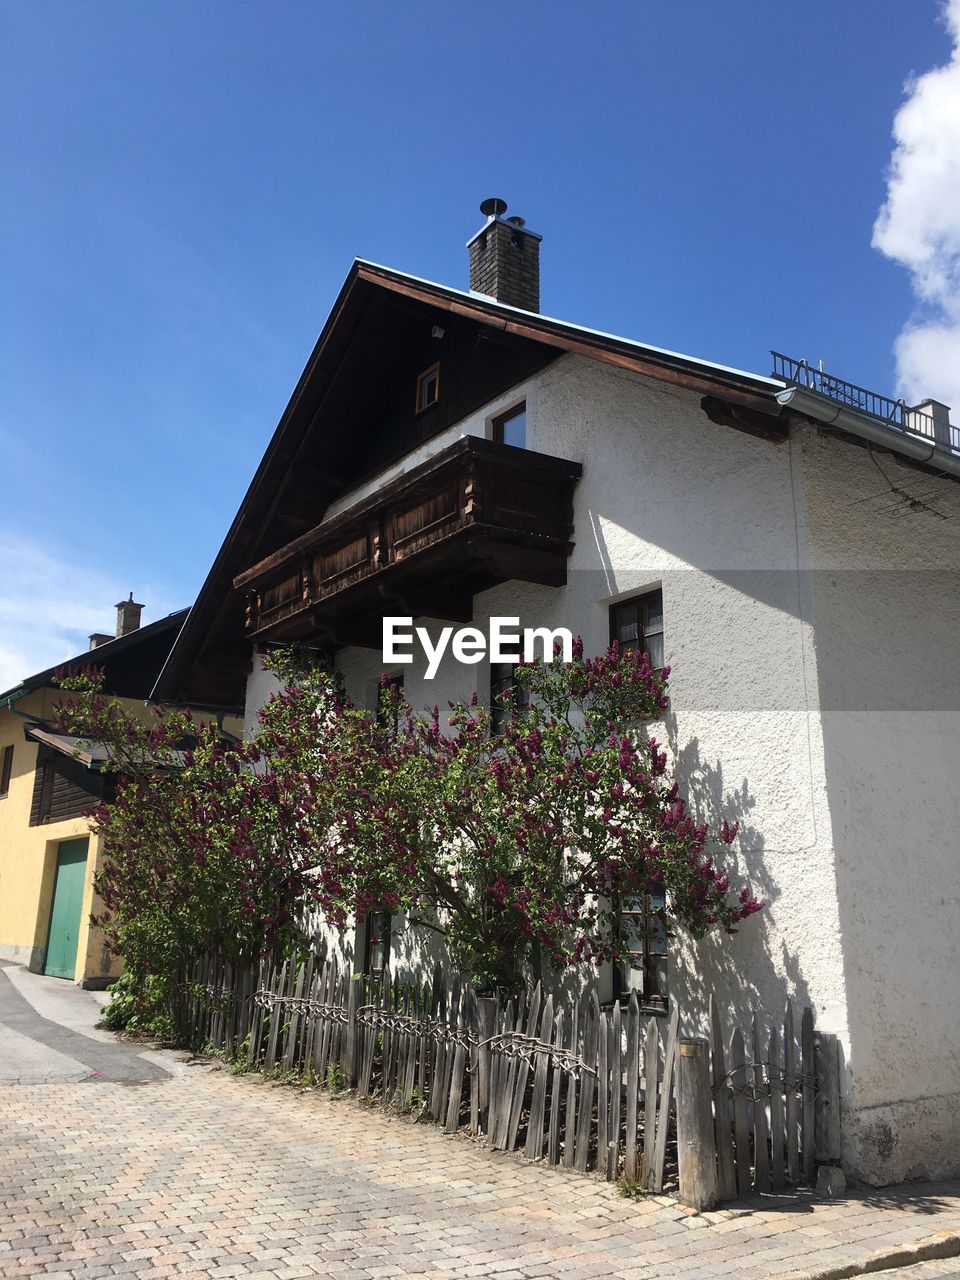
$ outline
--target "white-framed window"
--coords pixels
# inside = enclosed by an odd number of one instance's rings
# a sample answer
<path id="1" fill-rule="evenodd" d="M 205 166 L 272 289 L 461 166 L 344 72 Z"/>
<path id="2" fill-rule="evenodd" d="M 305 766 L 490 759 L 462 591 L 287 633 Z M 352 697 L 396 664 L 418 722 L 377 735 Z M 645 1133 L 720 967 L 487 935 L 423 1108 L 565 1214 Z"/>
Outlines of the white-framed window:
<path id="1" fill-rule="evenodd" d="M 390 960 L 392 913 L 388 910 L 376 910 L 368 913 L 364 920 L 364 931 L 362 965 L 362 971 L 365 975 L 379 979 Z"/>
<path id="2" fill-rule="evenodd" d="M 402 673 L 387 673 L 378 681 L 376 696 L 376 718 L 379 723 L 391 729 L 396 733 L 400 726 L 400 708 L 396 700 L 398 694 L 402 698 L 404 687 L 404 678 Z"/>
<path id="3" fill-rule="evenodd" d="M 416 391 L 416 412 L 421 413 L 439 402 L 440 380 L 440 366 L 438 361 L 418 376 Z"/>

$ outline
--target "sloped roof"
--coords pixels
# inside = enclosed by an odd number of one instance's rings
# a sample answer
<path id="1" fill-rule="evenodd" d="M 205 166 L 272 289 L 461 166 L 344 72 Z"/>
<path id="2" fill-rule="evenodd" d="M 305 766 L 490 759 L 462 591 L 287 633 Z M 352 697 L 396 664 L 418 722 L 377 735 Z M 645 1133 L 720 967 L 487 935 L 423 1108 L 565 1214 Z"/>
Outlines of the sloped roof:
<path id="1" fill-rule="evenodd" d="M 55 673 L 67 667 L 96 667 L 105 669 L 107 691 L 122 696 L 147 697 L 175 638 L 190 611 L 184 608 L 126 634 L 107 641 L 93 650 L 89 650 L 28 677 L 12 688 L 0 694 L 0 706 L 35 690 L 52 686 Z"/>
<path id="2" fill-rule="evenodd" d="M 462 291 L 358 258 L 351 272 L 401 294 L 412 296 L 440 307 L 537 340 L 627 368 L 661 380 L 688 385 L 697 384 L 694 389 L 714 394 L 721 385 L 728 391 L 741 390 L 748 395 L 772 396 L 785 387 L 784 380 L 756 374 L 554 318 L 508 305 L 477 293 Z"/>
<path id="3" fill-rule="evenodd" d="M 57 752 L 77 760 L 88 767 L 102 765 L 111 758 L 111 753 L 106 746 L 80 737 L 54 732 L 39 725 L 28 725 L 26 729 L 26 737 L 48 747 Z"/>
<path id="4" fill-rule="evenodd" d="M 114 754 L 109 747 L 86 738 L 57 732 L 41 724 L 27 724 L 24 736 L 57 752 L 76 760 L 87 768 L 100 769 L 112 759 Z M 166 749 L 163 754 L 163 768 L 181 768 L 186 762 L 187 753 L 195 744 L 195 739 L 191 739 L 177 748 Z M 223 745 L 238 745 L 239 739 L 221 728 L 218 732 L 219 740 Z"/>

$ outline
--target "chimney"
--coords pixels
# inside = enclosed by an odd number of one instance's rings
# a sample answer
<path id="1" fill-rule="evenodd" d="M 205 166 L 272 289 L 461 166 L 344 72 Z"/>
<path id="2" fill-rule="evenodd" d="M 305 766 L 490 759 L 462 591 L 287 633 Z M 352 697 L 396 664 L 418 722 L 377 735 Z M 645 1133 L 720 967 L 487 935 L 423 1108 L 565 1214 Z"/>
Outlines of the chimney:
<path id="1" fill-rule="evenodd" d="M 950 408 L 941 402 L 928 398 L 913 407 L 912 411 L 932 420 L 934 437 L 937 446 L 949 451 L 953 448 L 950 418 Z M 929 427 L 919 426 L 925 435 L 929 433 Z"/>
<path id="2" fill-rule="evenodd" d="M 117 620 L 116 637 L 122 637 L 140 628 L 140 618 L 144 605 L 133 602 L 133 595 L 131 591 L 128 600 L 119 602 L 116 606 L 117 610 Z"/>
<path id="3" fill-rule="evenodd" d="M 93 650 L 115 638 L 114 636 L 104 633 L 92 633 L 89 637 L 89 649 Z"/>
<path id="4" fill-rule="evenodd" d="M 483 200 L 479 210 L 488 220 L 468 243 L 471 291 L 524 310 L 538 312 L 540 304 L 540 272 L 539 259 L 541 236 L 526 229 L 524 219 L 517 217 L 504 218 L 508 207 L 505 201 L 497 198 Z"/>

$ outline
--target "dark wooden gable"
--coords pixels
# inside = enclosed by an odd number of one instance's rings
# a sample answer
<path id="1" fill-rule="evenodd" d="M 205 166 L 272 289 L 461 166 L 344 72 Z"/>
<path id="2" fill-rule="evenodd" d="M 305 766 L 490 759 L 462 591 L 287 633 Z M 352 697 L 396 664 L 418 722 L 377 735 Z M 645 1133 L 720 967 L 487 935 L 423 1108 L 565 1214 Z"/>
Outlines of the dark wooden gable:
<path id="1" fill-rule="evenodd" d="M 265 528 L 254 562 L 320 522 L 328 502 L 449 428 L 553 360 L 558 353 L 528 340 L 497 332 L 464 318 L 443 315 L 423 303 L 379 291 L 366 309 L 314 415 L 301 446 L 288 469 L 274 513 L 273 527 Z M 435 364 L 439 365 L 439 400 L 420 412 L 416 406 L 417 376 Z M 434 328 L 442 329 L 442 337 L 434 336 Z"/>
<path id="2" fill-rule="evenodd" d="M 0 695 L 0 703 L 9 696 L 18 697 L 29 691 L 56 686 L 58 672 L 96 668 L 103 673 L 105 694 L 147 700 L 179 632 L 189 614 L 185 609 L 168 615 L 102 645 L 28 677 L 17 686 Z"/>
<path id="3" fill-rule="evenodd" d="M 90 664 L 104 667 L 104 692 L 119 697 L 146 699 L 169 653 L 178 630 L 186 616 L 186 610 L 161 621 L 168 624 L 151 631 L 146 628 L 130 634 L 130 641 L 111 654 L 109 646 L 103 652 L 91 651 L 89 655 Z"/>
<path id="4" fill-rule="evenodd" d="M 35 825 L 80 817 L 103 798 L 106 778 L 103 773 L 90 769 L 77 760 L 42 745 L 38 749 L 33 795 L 29 823 Z"/>
<path id="5" fill-rule="evenodd" d="M 336 326 L 318 345 L 328 357 L 320 364 L 312 360 L 287 409 L 284 432 L 278 431 L 190 619 L 190 660 L 166 673 L 154 693 L 157 698 L 215 707 L 242 707 L 252 648 L 244 633 L 244 600 L 232 585 L 233 579 L 320 523 L 331 501 L 477 410 L 559 357 L 561 351 L 408 298 L 360 282 L 340 313 L 335 310 Z M 435 362 L 440 364 L 439 403 L 418 414 L 416 406 L 417 377 Z M 443 337 L 434 336 L 435 325 L 443 329 Z"/>

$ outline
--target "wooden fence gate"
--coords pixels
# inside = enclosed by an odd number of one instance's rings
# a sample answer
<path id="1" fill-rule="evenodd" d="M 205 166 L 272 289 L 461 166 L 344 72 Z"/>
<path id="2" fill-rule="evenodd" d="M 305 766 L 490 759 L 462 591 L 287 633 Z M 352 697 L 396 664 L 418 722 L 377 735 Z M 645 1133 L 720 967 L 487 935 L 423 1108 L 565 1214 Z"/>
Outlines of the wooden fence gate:
<path id="1" fill-rule="evenodd" d="M 802 1009 L 798 1036 L 792 1004 L 787 1004 L 783 1024 L 764 1034 L 754 1013 L 747 1035 L 736 1025 L 725 1044 L 719 1011 L 711 999 L 709 1039 L 685 1038 L 680 1044 L 678 1133 L 681 1198 L 700 1209 L 755 1193 L 779 1193 L 814 1182 L 817 1163 L 837 1162 L 840 1154 L 839 1047 L 837 1037 L 815 1031 L 812 1008 Z"/>
<path id="2" fill-rule="evenodd" d="M 238 970 L 207 956 L 177 983 L 176 1019 L 186 1039 L 246 1061 L 252 1069 L 311 1080 L 335 1090 L 348 1087 L 366 1102 L 428 1115 L 450 1134 L 463 1127 L 498 1151 L 522 1150 L 527 1158 L 624 1181 L 628 1188 L 659 1193 L 678 1176 L 680 1197 L 700 1207 L 756 1191 L 777 1191 L 813 1178 L 814 1161 L 835 1159 L 838 1072 L 835 1038 L 814 1033 L 811 1010 L 802 1013 L 799 1052 L 789 1007 L 782 1037 L 775 1030 L 762 1046 L 754 1018 L 748 1060 L 743 1032 L 734 1027 L 725 1053 L 719 1015 L 712 1009 L 710 1040 L 680 1040 L 678 1006 L 665 1018 L 643 1017 L 634 994 L 626 1005 L 601 1010 L 595 993 L 580 1003 L 561 1003 L 538 987 L 511 1000 L 480 996 L 458 975 L 448 981 L 438 967 L 431 982 L 418 986 L 392 979 L 388 970 L 375 982 L 312 956 L 303 961 Z"/>

